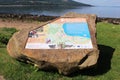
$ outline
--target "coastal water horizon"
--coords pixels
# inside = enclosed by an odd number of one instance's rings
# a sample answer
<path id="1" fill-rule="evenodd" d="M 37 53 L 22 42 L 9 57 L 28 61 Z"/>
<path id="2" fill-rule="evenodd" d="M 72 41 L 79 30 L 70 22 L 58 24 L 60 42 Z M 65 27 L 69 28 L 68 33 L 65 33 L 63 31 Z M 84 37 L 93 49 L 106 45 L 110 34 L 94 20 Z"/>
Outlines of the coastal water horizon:
<path id="1" fill-rule="evenodd" d="M 59 6 L 51 5 L 53 6 L 46 5 L 48 6 L 44 5 L 40 6 L 30 5 L 0 5 L 0 13 L 5 13 L 10 14 L 8 13 L 13 14 L 26 14 L 39 15 L 43 15 L 56 16 L 60 16 L 66 13 L 70 12 L 74 12 L 84 14 L 95 14 L 99 17 L 103 17 L 114 18 L 120 18 L 120 13 L 119 15 L 120 11 L 120 6 L 115 7 L 117 6 L 81 6 L 74 8 L 68 8 L 70 7 L 64 8 L 63 6 Z"/>

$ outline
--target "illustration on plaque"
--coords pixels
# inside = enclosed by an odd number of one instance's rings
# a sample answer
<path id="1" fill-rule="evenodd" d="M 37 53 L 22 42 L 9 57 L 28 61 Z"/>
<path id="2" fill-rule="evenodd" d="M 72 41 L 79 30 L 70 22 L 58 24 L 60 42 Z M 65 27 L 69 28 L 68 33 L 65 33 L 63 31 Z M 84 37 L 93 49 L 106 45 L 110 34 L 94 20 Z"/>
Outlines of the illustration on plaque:
<path id="1" fill-rule="evenodd" d="M 39 28 L 35 30 L 30 31 L 28 36 L 28 40 L 25 47 L 27 49 L 91 49 L 93 48 L 90 34 L 88 24 L 85 18 L 60 18 L 56 20 Z"/>

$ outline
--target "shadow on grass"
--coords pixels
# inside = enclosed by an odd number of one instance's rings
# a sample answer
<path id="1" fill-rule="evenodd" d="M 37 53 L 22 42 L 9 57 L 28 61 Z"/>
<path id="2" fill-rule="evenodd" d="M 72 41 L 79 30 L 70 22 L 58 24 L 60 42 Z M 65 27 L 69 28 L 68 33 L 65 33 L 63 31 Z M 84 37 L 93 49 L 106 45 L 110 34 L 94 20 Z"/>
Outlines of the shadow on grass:
<path id="1" fill-rule="evenodd" d="M 97 66 L 95 67 L 90 68 L 82 70 L 78 70 L 75 72 L 69 75 L 66 76 L 70 77 L 73 77 L 81 75 L 93 76 L 102 75 L 108 72 L 111 68 L 111 61 L 113 54 L 115 50 L 114 48 L 108 46 L 102 45 L 98 45 L 99 51 L 100 49 L 99 57 L 97 62 Z M 44 71 L 48 73 L 54 73 L 52 74 L 57 73 L 58 73 L 57 69 L 56 69 L 53 67 L 54 68 L 50 67 L 52 68 L 49 67 L 44 69 L 39 69 L 36 71 Z"/>
<path id="2" fill-rule="evenodd" d="M 70 77 L 79 76 L 77 75 L 82 75 L 95 76 L 104 74 L 108 72 L 111 68 L 111 61 L 113 54 L 115 50 L 114 48 L 107 46 L 102 45 L 98 45 L 99 50 L 100 50 L 98 62 L 96 67 L 91 68 L 87 69 L 81 70 L 71 75 Z"/>

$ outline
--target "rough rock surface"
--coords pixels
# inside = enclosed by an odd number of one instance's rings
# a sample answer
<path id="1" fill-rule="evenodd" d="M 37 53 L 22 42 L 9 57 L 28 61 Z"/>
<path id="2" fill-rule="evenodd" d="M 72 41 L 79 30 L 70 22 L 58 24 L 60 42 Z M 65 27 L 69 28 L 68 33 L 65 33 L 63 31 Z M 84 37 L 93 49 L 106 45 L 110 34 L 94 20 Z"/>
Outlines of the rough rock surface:
<path id="1" fill-rule="evenodd" d="M 27 28 L 29 29 L 24 29 L 14 34 L 10 40 L 9 41 L 8 46 L 7 44 L 7 49 L 11 57 L 21 60 L 25 60 L 34 64 L 40 68 L 41 69 L 49 69 L 53 68 L 57 69 L 59 73 L 66 75 L 67 75 L 77 70 L 90 67 L 95 65 L 97 63 L 98 55 L 99 57 L 99 52 L 96 41 L 96 37 L 95 36 L 96 30 L 95 26 L 96 16 L 94 15 L 79 14 L 73 13 L 68 13 L 61 17 L 79 17 L 86 18 L 88 23 L 92 40 L 93 45 L 93 49 L 74 49 L 69 50 L 59 49 L 51 50 L 33 49 L 25 49 L 25 47 L 28 36 L 29 31 L 33 30 L 34 29 L 38 27 Z M 43 25 L 42 23 L 40 26 Z M 47 22 L 46 23 L 47 25 Z"/>
<path id="2" fill-rule="evenodd" d="M 0 80 L 5 80 L 4 77 L 0 75 Z"/>

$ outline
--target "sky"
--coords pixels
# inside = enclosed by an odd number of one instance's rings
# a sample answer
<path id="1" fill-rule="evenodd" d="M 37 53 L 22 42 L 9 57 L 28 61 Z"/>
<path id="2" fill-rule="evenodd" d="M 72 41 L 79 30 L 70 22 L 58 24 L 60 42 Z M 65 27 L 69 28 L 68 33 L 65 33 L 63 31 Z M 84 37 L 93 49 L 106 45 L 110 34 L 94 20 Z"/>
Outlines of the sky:
<path id="1" fill-rule="evenodd" d="M 79 2 L 93 5 L 100 6 L 120 6 L 120 0 L 75 0 L 73 1 L 78 1 Z"/>

